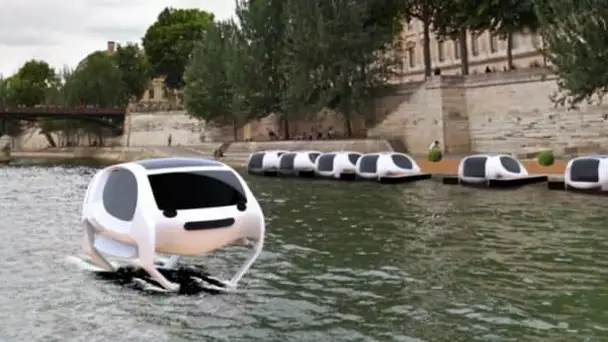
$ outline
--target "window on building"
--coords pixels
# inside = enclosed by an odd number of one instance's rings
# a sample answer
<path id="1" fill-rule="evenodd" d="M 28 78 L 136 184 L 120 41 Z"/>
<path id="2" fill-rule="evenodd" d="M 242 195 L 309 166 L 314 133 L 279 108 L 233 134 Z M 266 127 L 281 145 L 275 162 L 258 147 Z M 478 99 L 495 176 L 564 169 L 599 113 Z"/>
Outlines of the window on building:
<path id="1" fill-rule="evenodd" d="M 473 56 L 478 56 L 479 54 L 479 49 L 478 42 L 479 34 L 477 33 L 471 33 L 471 52 Z"/>
<path id="2" fill-rule="evenodd" d="M 414 68 L 416 66 L 415 53 L 415 46 L 411 46 L 407 48 L 407 55 L 409 66 L 410 68 Z"/>
<path id="3" fill-rule="evenodd" d="M 444 46 L 444 42 L 442 41 L 438 41 L 437 44 L 438 56 L 438 60 L 441 62 L 445 61 L 445 55 Z"/>
<path id="4" fill-rule="evenodd" d="M 489 40 L 489 44 L 491 53 L 496 53 L 498 50 L 498 41 L 497 37 L 493 34 L 490 33 Z"/>
<path id="5" fill-rule="evenodd" d="M 155 92 L 153 87 L 152 87 L 148 89 L 148 98 L 149 100 L 153 100 L 155 97 Z"/>
<path id="6" fill-rule="evenodd" d="M 458 39 L 454 39 L 453 43 L 454 55 L 454 59 L 458 60 L 461 58 L 460 53 L 460 40 Z"/>

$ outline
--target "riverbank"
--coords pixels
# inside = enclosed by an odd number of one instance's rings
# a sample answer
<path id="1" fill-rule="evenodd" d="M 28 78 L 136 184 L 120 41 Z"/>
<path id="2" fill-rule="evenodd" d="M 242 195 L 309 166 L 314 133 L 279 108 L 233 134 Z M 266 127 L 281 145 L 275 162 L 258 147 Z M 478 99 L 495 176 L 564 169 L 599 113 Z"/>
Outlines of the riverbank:
<path id="1" fill-rule="evenodd" d="M 149 158 L 157 158 L 174 156 L 211 158 L 210 149 L 203 149 L 195 147 L 120 147 L 118 148 L 68 148 L 48 149 L 36 151 L 20 151 L 11 153 L 11 164 L 15 165 L 24 164 L 30 165 L 59 164 L 82 165 L 106 165 L 134 161 Z M 348 146 L 349 150 L 370 153 L 375 148 L 384 147 L 384 151 L 390 148 L 389 144 L 384 145 L 381 141 L 334 142 L 328 146 L 313 144 L 313 148 L 302 146 L 303 142 L 282 142 L 278 147 L 276 141 L 272 147 L 262 143 L 235 143 L 227 148 L 225 156 L 218 160 L 236 168 L 245 168 L 249 154 L 255 151 L 269 149 L 283 149 L 287 150 L 314 149 L 323 152 L 342 149 L 333 149 L 339 145 L 343 147 Z M 423 172 L 438 175 L 457 174 L 459 164 L 462 156 L 448 156 L 439 162 L 429 162 L 425 156 L 413 156 Z M 544 167 L 540 165 L 534 160 L 521 160 L 531 174 L 563 174 L 567 161 L 557 159 L 553 166 Z M 294 144 L 299 146 L 290 146 Z"/>
<path id="2" fill-rule="evenodd" d="M 59 164 L 82 165 L 108 165 L 149 158 L 153 158 L 166 157 L 166 154 L 151 148 L 59 148 L 57 149 L 48 149 L 36 151 L 16 151 L 11 153 L 11 165 L 18 165 L 22 164 L 33 165 Z"/>

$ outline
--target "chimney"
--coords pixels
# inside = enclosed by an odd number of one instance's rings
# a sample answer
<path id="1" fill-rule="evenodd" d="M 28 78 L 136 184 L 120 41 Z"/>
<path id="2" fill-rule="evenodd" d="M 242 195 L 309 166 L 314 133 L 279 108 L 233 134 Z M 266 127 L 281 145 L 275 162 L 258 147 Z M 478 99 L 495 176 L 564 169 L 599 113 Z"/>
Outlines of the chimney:
<path id="1" fill-rule="evenodd" d="M 116 44 L 115 41 L 108 41 L 107 44 L 107 52 L 110 53 L 114 53 L 116 48 Z"/>

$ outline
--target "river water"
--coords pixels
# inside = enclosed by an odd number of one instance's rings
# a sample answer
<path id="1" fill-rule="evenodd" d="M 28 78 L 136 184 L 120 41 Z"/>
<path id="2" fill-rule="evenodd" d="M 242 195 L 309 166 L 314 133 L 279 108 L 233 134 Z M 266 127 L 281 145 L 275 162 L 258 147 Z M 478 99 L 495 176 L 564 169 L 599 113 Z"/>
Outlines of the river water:
<path id="1" fill-rule="evenodd" d="M 81 233 L 78 223 L 81 199 L 94 170 L 86 168 L 0 168 L 0 255 L 3 265 L 0 269 L 0 342 L 27 341 L 333 341 L 608 341 L 608 231 L 606 226 L 608 207 L 605 198 L 550 192 L 540 186 L 511 191 L 485 191 L 443 185 L 430 181 L 407 185 L 250 178 L 252 188 L 259 197 L 268 219 L 268 241 L 265 253 L 244 280 L 242 292 L 222 295 L 199 294 L 194 296 L 156 294 L 102 280 L 66 261 L 69 256 L 79 254 Z M 237 248 L 190 261 L 220 272 L 241 262 L 245 252 Z"/>

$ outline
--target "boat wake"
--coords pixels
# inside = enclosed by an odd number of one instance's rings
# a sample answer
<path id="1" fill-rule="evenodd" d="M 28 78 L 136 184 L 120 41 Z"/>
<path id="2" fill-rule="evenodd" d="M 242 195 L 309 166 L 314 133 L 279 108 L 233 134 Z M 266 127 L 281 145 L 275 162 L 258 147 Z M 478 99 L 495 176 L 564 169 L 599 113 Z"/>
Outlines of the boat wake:
<path id="1" fill-rule="evenodd" d="M 146 271 L 139 267 L 128 265 L 123 265 L 113 262 L 112 265 L 116 268 L 116 272 L 110 272 L 100 268 L 93 264 L 88 257 L 71 256 L 67 258 L 68 262 L 75 265 L 79 268 L 92 272 L 95 278 L 115 284 L 124 287 L 152 294 L 157 293 L 170 293 L 154 280 L 149 275 Z M 225 293 L 227 290 L 222 282 L 208 273 L 202 266 L 186 266 L 169 269 L 161 267 L 164 259 L 160 258 L 156 261 L 159 264 L 158 271 L 170 281 L 180 285 L 180 289 L 176 294 L 182 295 L 215 294 Z"/>

